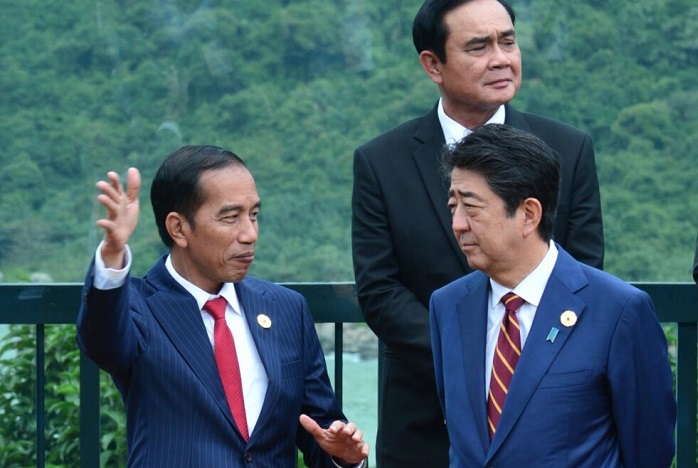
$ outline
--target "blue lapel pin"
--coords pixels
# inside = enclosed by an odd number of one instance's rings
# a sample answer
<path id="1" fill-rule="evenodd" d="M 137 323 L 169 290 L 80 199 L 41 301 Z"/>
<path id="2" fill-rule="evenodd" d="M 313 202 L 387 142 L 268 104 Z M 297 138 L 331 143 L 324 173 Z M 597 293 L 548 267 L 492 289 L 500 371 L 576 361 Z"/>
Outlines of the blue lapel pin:
<path id="1" fill-rule="evenodd" d="M 552 343 L 553 343 L 559 331 L 556 327 L 552 327 L 546 339 L 546 340 L 551 342 Z"/>

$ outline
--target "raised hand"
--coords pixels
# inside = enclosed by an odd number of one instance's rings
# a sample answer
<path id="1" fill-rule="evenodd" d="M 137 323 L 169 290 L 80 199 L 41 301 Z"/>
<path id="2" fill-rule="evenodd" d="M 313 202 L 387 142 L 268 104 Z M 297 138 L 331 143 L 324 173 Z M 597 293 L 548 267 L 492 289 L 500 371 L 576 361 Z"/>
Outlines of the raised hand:
<path id="1" fill-rule="evenodd" d="M 137 225 L 139 214 L 139 192 L 141 184 L 141 177 L 139 171 L 135 168 L 128 168 L 126 191 L 124 191 L 118 174 L 112 171 L 108 172 L 107 177 L 110 181 L 99 181 L 96 185 L 101 192 L 96 198 L 106 209 L 106 217 L 98 220 L 96 225 L 104 229 L 105 233 L 101 254 L 106 266 L 110 268 L 121 269 L 123 265 L 126 245 Z"/>
<path id="2" fill-rule="evenodd" d="M 306 415 L 300 415 L 300 422 L 304 429 L 312 435 L 323 450 L 334 457 L 338 463 L 344 462 L 352 466 L 358 464 L 368 457 L 369 451 L 369 446 L 363 440 L 363 434 L 353 422 L 346 423 L 342 421 L 334 421 L 328 429 L 324 429 L 317 424 L 313 419 Z"/>

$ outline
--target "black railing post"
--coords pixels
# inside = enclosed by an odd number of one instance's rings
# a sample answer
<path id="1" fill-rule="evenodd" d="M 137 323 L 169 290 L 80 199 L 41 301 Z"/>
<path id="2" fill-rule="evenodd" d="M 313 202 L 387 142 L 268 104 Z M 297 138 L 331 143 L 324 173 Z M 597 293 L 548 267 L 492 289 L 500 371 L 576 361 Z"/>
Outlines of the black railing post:
<path id="1" fill-rule="evenodd" d="M 343 323 L 335 323 L 335 339 L 334 380 L 335 384 L 334 389 L 337 401 L 340 407 L 343 408 L 343 348 L 344 350 L 343 341 Z"/>
<path id="2" fill-rule="evenodd" d="M 676 466 L 682 468 L 696 467 L 696 424 L 697 402 L 697 355 L 698 329 L 695 322 L 691 323 L 678 323 L 677 370 L 676 375 L 677 405 L 677 435 Z M 677 372 L 680 367 L 681 372 Z"/>
<path id="3" fill-rule="evenodd" d="M 36 396 L 35 400 L 36 406 L 36 458 L 37 468 L 44 468 L 45 464 L 45 329 L 43 324 L 36 324 L 36 341 L 35 345 L 36 353 Z"/>
<path id="4" fill-rule="evenodd" d="M 99 367 L 82 352 L 80 354 L 80 468 L 92 468 L 100 466 L 100 404 Z"/>

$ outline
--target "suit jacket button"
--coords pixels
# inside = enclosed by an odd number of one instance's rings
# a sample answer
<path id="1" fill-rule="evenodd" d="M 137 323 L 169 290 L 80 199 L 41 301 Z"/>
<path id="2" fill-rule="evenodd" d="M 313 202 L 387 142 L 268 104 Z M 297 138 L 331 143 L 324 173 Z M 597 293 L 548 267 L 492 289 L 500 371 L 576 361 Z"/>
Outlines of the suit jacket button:
<path id="1" fill-rule="evenodd" d="M 249 452 L 245 452 L 244 457 L 247 462 L 252 462 L 253 458 L 253 457 L 252 453 L 248 451 Z"/>

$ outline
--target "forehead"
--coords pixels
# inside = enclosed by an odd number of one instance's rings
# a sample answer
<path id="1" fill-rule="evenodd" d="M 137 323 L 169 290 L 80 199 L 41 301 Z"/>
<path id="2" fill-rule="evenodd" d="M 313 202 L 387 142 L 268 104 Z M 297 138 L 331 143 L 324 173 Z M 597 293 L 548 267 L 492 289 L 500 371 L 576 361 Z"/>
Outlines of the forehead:
<path id="1" fill-rule="evenodd" d="M 254 179 L 249 171 L 246 167 L 239 165 L 232 165 L 223 168 L 205 171 L 200 175 L 199 184 L 202 192 L 205 205 L 213 205 L 232 204 L 245 206 L 258 204 L 259 200 Z"/>
<path id="2" fill-rule="evenodd" d="M 444 17 L 444 22 L 449 31 L 449 37 L 453 36 L 458 37 L 476 37 L 487 36 L 495 33 L 499 34 L 514 29 L 511 19 L 504 6 L 495 0 L 473 0 L 462 5 L 448 12 Z"/>
<path id="3" fill-rule="evenodd" d="M 468 169 L 454 168 L 451 173 L 450 193 L 453 195 L 458 194 L 466 196 L 474 196 L 480 198 L 484 198 L 493 194 L 484 176 L 477 172 Z"/>

